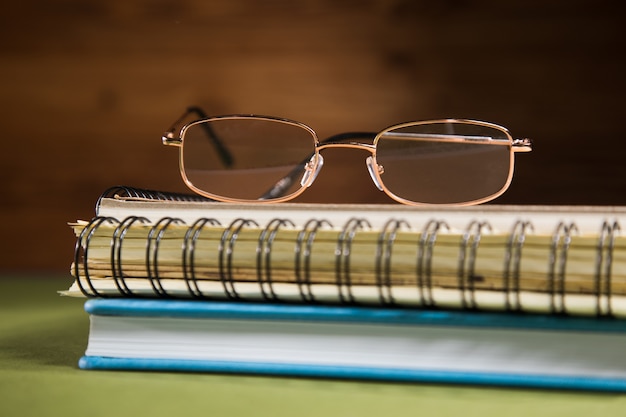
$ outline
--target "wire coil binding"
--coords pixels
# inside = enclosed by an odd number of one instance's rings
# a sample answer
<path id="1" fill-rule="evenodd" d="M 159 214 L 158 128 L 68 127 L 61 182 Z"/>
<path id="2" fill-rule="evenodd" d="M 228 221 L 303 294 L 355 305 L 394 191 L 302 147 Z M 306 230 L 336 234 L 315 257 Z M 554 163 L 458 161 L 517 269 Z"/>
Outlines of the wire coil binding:
<path id="1" fill-rule="evenodd" d="M 335 271 L 336 283 L 339 300 L 343 303 L 355 303 L 356 300 L 352 292 L 352 286 L 350 270 L 350 264 L 351 248 L 352 242 L 358 230 L 365 228 L 371 228 L 371 224 L 366 219 L 360 218 L 352 218 L 347 221 L 339 235 L 336 246 L 335 253 Z"/>
<path id="2" fill-rule="evenodd" d="M 232 261 L 234 250 L 234 246 L 243 227 L 251 225 L 260 226 L 254 220 L 239 218 L 232 221 L 222 234 L 218 249 L 219 273 L 220 280 L 223 286 L 224 292 L 227 298 L 237 300 L 241 298 L 237 292 L 235 286 L 235 280 L 232 271 Z"/>
<path id="3" fill-rule="evenodd" d="M 197 250 L 196 249 L 196 243 L 204 228 L 208 226 L 220 226 L 221 224 L 218 220 L 210 218 L 198 218 L 187 230 L 184 237 L 182 247 L 182 266 L 183 276 L 189 293 L 191 297 L 201 299 L 208 299 L 210 296 L 205 295 L 199 287 L 196 273 L 195 262 Z"/>
<path id="4" fill-rule="evenodd" d="M 463 234 L 460 247 L 457 278 L 462 308 L 478 309 L 475 294 L 475 281 L 482 279 L 476 272 L 475 267 L 477 256 L 477 252 L 481 238 L 484 229 L 491 231 L 490 223 L 477 221 L 472 221 Z"/>
<path id="5" fill-rule="evenodd" d="M 122 265 L 122 243 L 124 242 L 125 236 L 130 227 L 137 222 L 144 224 L 149 222 L 148 218 L 137 216 L 129 216 L 119 223 L 113 233 L 111 241 L 111 269 L 113 280 L 119 292 L 123 296 L 130 297 L 139 295 L 133 293 L 126 283 L 125 276 Z"/>
<path id="6" fill-rule="evenodd" d="M 446 222 L 438 220 L 429 220 L 422 229 L 418 243 L 416 265 L 416 283 L 421 306 L 433 307 L 437 304 L 433 295 L 432 286 L 432 262 L 433 252 L 438 233 L 442 228 L 449 231 L 449 227 Z"/>
<path id="7" fill-rule="evenodd" d="M 325 226 L 332 228 L 332 224 L 328 220 L 309 219 L 298 233 L 294 250 L 294 271 L 296 282 L 298 286 L 300 296 L 303 301 L 313 303 L 317 301 L 312 291 L 311 272 L 310 264 L 313 245 L 318 230 Z M 302 247 L 306 240 L 306 246 Z"/>
<path id="8" fill-rule="evenodd" d="M 391 260 L 393 244 L 395 240 L 398 230 L 403 227 L 410 228 L 409 223 L 404 220 L 389 219 L 384 225 L 377 239 L 375 263 L 375 277 L 379 295 L 379 300 L 382 305 L 391 305 L 395 304 L 392 290 L 391 277 Z"/>
<path id="9" fill-rule="evenodd" d="M 554 314 L 567 314 L 566 299 L 565 290 L 566 292 L 566 270 L 568 253 L 571 242 L 572 233 L 579 233 L 576 224 L 572 223 L 568 225 L 561 221 L 557 226 L 552 236 L 552 241 L 550 249 L 548 276 L 548 292 L 550 296 L 550 312 Z"/>
<path id="10" fill-rule="evenodd" d="M 597 246 L 594 280 L 596 299 L 596 315 L 601 316 L 603 315 L 608 316 L 613 316 L 611 299 L 612 289 L 612 268 L 615 234 L 622 231 L 618 222 L 608 223 L 610 222 L 603 222 Z"/>
<path id="11" fill-rule="evenodd" d="M 90 241 L 98 228 L 104 223 L 114 224 L 119 223 L 118 220 L 112 217 L 94 217 L 83 229 L 76 241 L 74 253 L 74 274 L 76 278 L 76 282 L 82 294 L 86 296 L 106 297 L 106 294 L 98 291 L 92 283 L 88 265 Z M 81 278 L 80 267 L 82 263 L 84 278 L 90 290 L 88 290 L 84 287 Z"/>
<path id="12" fill-rule="evenodd" d="M 96 213 L 98 212 L 102 201 L 105 198 L 138 198 L 152 200 L 187 201 L 215 201 L 199 195 L 193 194 L 169 192 L 160 191 L 129 186 L 117 185 L 106 189 L 99 197 L 95 205 Z"/>
<path id="13" fill-rule="evenodd" d="M 520 266 L 522 255 L 522 251 L 525 241 L 527 230 L 534 231 L 533 225 L 527 221 L 517 221 L 512 228 L 509 237 L 506 248 L 503 275 L 503 287 L 505 299 L 505 309 L 509 311 L 514 311 L 518 312 L 523 311 L 520 294 Z"/>
<path id="14" fill-rule="evenodd" d="M 179 218 L 167 217 L 163 217 L 150 229 L 147 240 L 146 249 L 146 256 L 145 260 L 146 266 L 147 276 L 153 290 L 156 294 L 162 297 L 170 297 L 170 295 L 165 289 L 162 284 L 159 272 L 159 264 L 158 259 L 160 243 L 168 227 L 173 224 L 185 224 L 185 222 Z"/>
<path id="15" fill-rule="evenodd" d="M 272 249 L 272 244 L 280 227 L 285 226 L 295 227 L 295 224 L 290 220 L 287 219 L 273 218 L 262 231 L 257 242 L 256 253 L 256 268 L 257 278 L 260 288 L 262 297 L 267 300 L 277 301 L 279 298 L 274 290 L 272 275 L 271 259 Z"/>

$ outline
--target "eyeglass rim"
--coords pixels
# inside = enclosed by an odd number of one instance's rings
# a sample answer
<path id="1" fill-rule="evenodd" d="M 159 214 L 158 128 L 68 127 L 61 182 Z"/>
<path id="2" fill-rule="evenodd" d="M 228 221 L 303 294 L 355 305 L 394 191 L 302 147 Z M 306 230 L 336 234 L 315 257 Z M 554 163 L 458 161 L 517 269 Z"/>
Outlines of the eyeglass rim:
<path id="1" fill-rule="evenodd" d="M 397 202 L 411 206 L 434 206 L 438 207 L 451 206 L 468 206 L 481 204 L 492 200 L 500 196 L 509 188 L 512 181 L 514 170 L 514 153 L 518 151 L 527 152 L 533 148 L 529 139 L 513 139 L 506 127 L 493 123 L 470 119 L 447 118 L 430 120 L 406 122 L 392 125 L 375 134 L 372 145 L 364 144 L 345 144 L 342 146 L 365 149 L 370 151 L 376 165 L 376 145 L 384 134 L 392 130 L 421 125 L 450 123 L 475 125 L 487 127 L 501 131 L 507 138 L 497 145 L 509 146 L 509 168 L 507 178 L 500 190 L 482 198 L 465 202 L 453 203 L 427 203 L 410 200 L 397 196 L 385 185 L 378 171 L 373 172 L 386 195 Z M 184 166 L 184 137 L 186 132 L 191 126 L 216 120 L 255 119 L 282 123 L 305 129 L 313 139 L 315 162 L 313 169 L 317 169 L 321 157 L 320 150 L 325 148 L 324 142 L 320 142 L 316 132 L 311 127 L 304 123 L 281 117 L 251 114 L 229 114 L 198 119 L 187 123 L 180 129 L 178 139 L 168 133 L 162 137 L 164 144 L 180 146 L 179 159 L 179 169 L 183 180 L 188 188 L 200 195 L 216 201 L 230 203 L 244 203 L 267 204 L 280 203 L 293 200 L 303 193 L 312 183 L 306 184 L 288 195 L 265 200 L 257 199 L 242 199 L 226 197 L 210 193 L 195 186 L 188 178 Z"/>
<path id="2" fill-rule="evenodd" d="M 252 119 L 257 120 L 262 120 L 281 123 L 304 129 L 310 134 L 313 140 L 313 144 L 312 151 L 315 156 L 316 168 L 320 157 L 318 147 L 319 143 L 319 139 L 316 132 L 309 126 L 301 122 L 281 117 L 251 114 L 230 114 L 203 118 L 186 123 L 181 129 L 176 143 L 171 143 L 180 147 L 179 156 L 179 168 L 181 176 L 186 186 L 196 193 L 207 198 L 221 202 L 232 203 L 249 203 L 268 204 L 286 202 L 294 199 L 305 191 L 308 186 L 302 186 L 290 194 L 280 197 L 265 200 L 253 199 L 245 199 L 231 198 L 211 193 L 196 187 L 187 176 L 184 160 L 184 138 L 187 131 L 192 126 L 203 123 L 220 120 Z M 163 139 L 165 143 L 165 135 Z"/>
<path id="3" fill-rule="evenodd" d="M 221 115 L 198 119 L 187 123 L 181 127 L 178 138 L 181 142 L 184 141 L 184 135 L 189 128 L 195 125 L 218 120 L 249 119 L 263 120 L 282 123 L 302 128 L 309 132 L 314 140 L 314 146 L 320 142 L 316 132 L 311 127 L 304 123 L 290 119 L 272 116 L 249 114 L 230 114 L 228 115 Z"/>
<path id="4" fill-rule="evenodd" d="M 394 200 L 405 205 L 420 206 L 435 206 L 439 207 L 450 206 L 468 206 L 481 204 L 495 199 L 504 193 L 509 188 L 513 177 L 515 156 L 514 141 L 507 128 L 494 123 L 468 119 L 458 119 L 450 118 L 446 119 L 438 119 L 422 121 L 408 122 L 393 125 L 379 132 L 374 139 L 373 163 L 378 165 L 377 145 L 386 132 L 406 128 L 413 126 L 441 124 L 461 124 L 481 126 L 497 130 L 504 134 L 506 138 L 485 142 L 497 146 L 508 146 L 509 166 L 506 180 L 501 188 L 496 192 L 481 198 L 472 200 L 455 203 L 430 203 L 418 202 L 401 197 L 397 195 L 387 187 L 378 171 L 374 170 L 373 174 L 379 182 L 383 189 L 382 191 Z"/>

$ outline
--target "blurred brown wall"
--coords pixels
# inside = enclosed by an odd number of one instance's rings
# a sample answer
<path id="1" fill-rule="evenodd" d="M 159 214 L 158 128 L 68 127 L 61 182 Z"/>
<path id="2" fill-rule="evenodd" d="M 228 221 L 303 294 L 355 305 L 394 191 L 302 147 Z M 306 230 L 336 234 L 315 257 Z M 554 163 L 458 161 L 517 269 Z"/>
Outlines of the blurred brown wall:
<path id="1" fill-rule="evenodd" d="M 160 134 L 190 104 L 202 105 L 210 114 L 257 113 L 293 118 L 313 126 L 321 137 L 346 130 L 377 130 L 398 122 L 446 117 L 483 119 L 507 126 L 514 136 L 532 137 L 536 146 L 532 154 L 519 155 L 513 186 L 499 203 L 582 204 L 626 204 L 626 169 L 624 163 L 625 38 L 623 27 L 624 15 L 620 1 L 402 1 L 174 0 L 136 1 L 25 0 L 5 2 L 0 13 L 0 87 L 4 144 L 1 154 L 0 230 L 2 234 L 1 271 L 67 271 L 70 265 L 74 239 L 65 222 L 91 218 L 96 197 L 108 186 L 120 184 L 184 192 L 178 173 L 176 150 L 160 146 Z M 365 199 L 380 194 L 369 184 L 362 156 L 340 152 L 327 156 L 327 164 L 308 198 L 314 200 Z M 339 184 L 331 165 L 356 163 L 355 187 Z"/>

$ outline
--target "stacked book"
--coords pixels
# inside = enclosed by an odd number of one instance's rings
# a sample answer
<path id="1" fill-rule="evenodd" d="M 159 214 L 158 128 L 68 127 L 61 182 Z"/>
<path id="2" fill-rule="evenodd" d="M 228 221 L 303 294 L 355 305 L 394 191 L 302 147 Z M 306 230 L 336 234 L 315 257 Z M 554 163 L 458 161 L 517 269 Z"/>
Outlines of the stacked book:
<path id="1" fill-rule="evenodd" d="M 62 294 L 88 298 L 84 306 L 91 320 L 88 348 L 78 364 L 85 369 L 125 369 L 218 372 L 543 387 L 548 388 L 626 391 L 626 237 L 620 236 L 620 224 L 626 217 L 626 208 L 482 205 L 469 207 L 419 208 L 399 205 L 245 204 L 215 203 L 185 196 L 119 187 L 107 191 L 98 201 L 94 219 L 71 223 L 77 238 L 72 272 L 75 282 Z"/>

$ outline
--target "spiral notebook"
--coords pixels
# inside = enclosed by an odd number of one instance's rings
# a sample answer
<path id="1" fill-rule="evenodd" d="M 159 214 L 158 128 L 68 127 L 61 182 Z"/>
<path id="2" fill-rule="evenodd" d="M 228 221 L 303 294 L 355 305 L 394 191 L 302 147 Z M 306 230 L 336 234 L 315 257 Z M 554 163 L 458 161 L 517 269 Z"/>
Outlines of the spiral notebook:
<path id="1" fill-rule="evenodd" d="M 114 187 L 98 200 L 96 218 L 72 223 L 77 238 L 72 272 L 75 280 L 67 295 L 171 298 L 288 303 L 357 305 L 408 308 L 443 308 L 578 315 L 626 317 L 626 238 L 620 235 L 620 224 L 626 217 L 625 207 L 521 206 L 486 205 L 467 207 L 421 208 L 398 205 L 234 204 L 211 202 L 198 197 L 141 190 L 128 187 Z"/>

